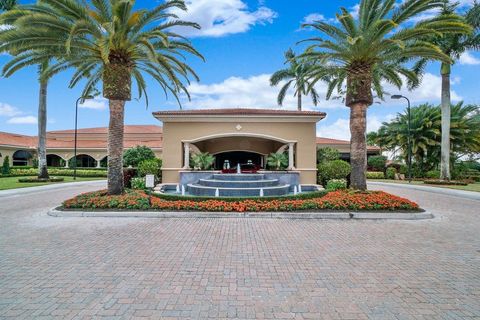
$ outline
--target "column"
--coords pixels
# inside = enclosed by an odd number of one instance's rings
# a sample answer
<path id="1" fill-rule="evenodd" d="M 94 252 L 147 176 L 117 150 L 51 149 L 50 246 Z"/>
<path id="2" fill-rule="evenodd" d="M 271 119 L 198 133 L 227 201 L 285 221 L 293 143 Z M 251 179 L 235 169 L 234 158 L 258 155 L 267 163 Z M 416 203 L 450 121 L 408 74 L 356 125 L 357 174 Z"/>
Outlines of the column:
<path id="1" fill-rule="evenodd" d="M 101 161 L 100 160 L 96 160 L 96 168 L 101 168 Z"/>
<path id="2" fill-rule="evenodd" d="M 69 168 L 69 160 L 67 160 L 69 159 L 65 160 L 65 168 Z"/>
<path id="3" fill-rule="evenodd" d="M 184 169 L 189 169 L 190 167 L 189 160 L 190 162 L 190 144 L 187 142 L 185 142 L 184 145 Z"/>
<path id="4" fill-rule="evenodd" d="M 295 169 L 294 162 L 294 143 L 290 142 L 292 143 L 289 143 L 289 163 L 288 170 L 293 170 Z"/>

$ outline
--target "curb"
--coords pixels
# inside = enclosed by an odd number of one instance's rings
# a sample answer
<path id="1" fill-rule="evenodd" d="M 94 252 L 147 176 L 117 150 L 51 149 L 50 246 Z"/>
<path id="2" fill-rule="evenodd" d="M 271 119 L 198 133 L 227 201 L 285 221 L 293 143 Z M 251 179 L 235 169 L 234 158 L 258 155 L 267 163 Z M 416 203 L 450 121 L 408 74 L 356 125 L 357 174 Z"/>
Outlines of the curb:
<path id="1" fill-rule="evenodd" d="M 53 208 L 48 211 L 48 215 L 55 217 L 84 217 L 123 218 L 127 217 L 136 218 L 259 218 L 282 219 L 339 219 L 346 220 L 350 219 L 361 220 L 421 220 L 434 218 L 434 215 L 428 212 L 403 213 L 387 212 L 299 212 L 295 213 L 287 212 L 247 212 L 243 213 L 229 212 L 168 212 L 146 211 L 64 211 Z"/>
<path id="2" fill-rule="evenodd" d="M 72 182 L 68 182 L 56 183 L 49 185 L 34 186 L 28 187 L 19 188 L 3 190 L 0 191 L 0 198 L 2 197 L 22 195 L 31 193 L 47 191 L 51 190 L 60 189 L 67 187 L 75 186 L 79 186 L 91 184 L 106 184 L 106 180 L 92 180 Z"/>

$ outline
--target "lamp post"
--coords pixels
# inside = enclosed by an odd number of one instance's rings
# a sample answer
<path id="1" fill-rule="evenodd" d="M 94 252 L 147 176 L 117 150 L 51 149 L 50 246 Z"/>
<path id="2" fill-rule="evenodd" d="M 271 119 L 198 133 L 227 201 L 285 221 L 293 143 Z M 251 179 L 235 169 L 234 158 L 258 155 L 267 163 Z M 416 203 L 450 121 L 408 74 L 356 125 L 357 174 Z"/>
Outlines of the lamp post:
<path id="1" fill-rule="evenodd" d="M 410 184 L 412 179 L 411 174 L 411 164 L 412 166 L 411 159 L 412 156 L 411 151 L 411 107 L 410 100 L 406 97 L 402 95 L 392 95 L 391 98 L 394 99 L 405 99 L 407 102 L 407 132 L 408 130 L 407 137 L 407 149 L 408 147 L 407 154 L 408 178 L 408 180 Z"/>
<path id="2" fill-rule="evenodd" d="M 78 110 L 78 106 L 80 101 L 84 102 L 82 101 L 89 99 L 93 99 L 94 97 L 95 96 L 88 95 L 86 96 L 79 97 L 76 101 L 75 110 L 75 122 L 74 141 L 74 169 L 73 180 L 76 180 L 77 158 L 76 160 L 77 150 L 77 130 Z"/>

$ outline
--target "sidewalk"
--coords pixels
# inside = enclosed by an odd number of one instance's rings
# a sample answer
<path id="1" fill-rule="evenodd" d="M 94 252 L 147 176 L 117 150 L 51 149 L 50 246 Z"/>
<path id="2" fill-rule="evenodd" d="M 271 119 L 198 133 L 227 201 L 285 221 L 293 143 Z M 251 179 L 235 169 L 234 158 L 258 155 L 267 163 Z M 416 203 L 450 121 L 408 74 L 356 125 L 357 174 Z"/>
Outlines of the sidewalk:
<path id="1" fill-rule="evenodd" d="M 29 187 L 4 190 L 0 190 L 0 198 L 9 196 L 22 195 L 32 193 L 47 191 L 51 190 L 60 189 L 71 186 L 80 186 L 92 184 L 98 184 L 99 187 L 104 186 L 106 187 L 106 180 L 92 180 L 90 181 L 69 182 L 63 183 L 58 183 L 49 185 Z"/>

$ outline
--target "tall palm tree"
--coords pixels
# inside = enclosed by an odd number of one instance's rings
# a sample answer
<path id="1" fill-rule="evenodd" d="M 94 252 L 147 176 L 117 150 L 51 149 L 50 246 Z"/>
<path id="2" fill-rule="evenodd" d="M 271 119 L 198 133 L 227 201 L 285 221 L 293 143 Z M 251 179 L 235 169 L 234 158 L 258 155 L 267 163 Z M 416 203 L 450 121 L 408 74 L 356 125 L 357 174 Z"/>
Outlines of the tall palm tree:
<path id="1" fill-rule="evenodd" d="M 307 73 L 309 66 L 307 63 L 298 59 L 292 49 L 289 49 L 285 54 L 286 63 L 288 63 L 289 67 L 276 72 L 271 76 L 270 81 L 271 86 L 277 86 L 282 81 L 287 81 L 282 87 L 278 95 L 277 100 L 278 105 L 282 105 L 287 92 L 291 85 L 294 84 L 295 91 L 293 95 L 297 97 L 297 107 L 300 112 L 302 109 L 302 96 L 306 96 L 310 94 L 312 101 L 316 107 L 319 96 L 315 88 L 311 87 L 307 77 Z"/>
<path id="2" fill-rule="evenodd" d="M 71 88 L 84 78 L 86 82 L 82 97 L 91 91 L 99 82 L 103 82 L 103 96 L 109 100 L 110 119 L 108 134 L 108 194 L 120 194 L 124 191 L 122 167 L 124 116 L 125 102 L 131 100 L 132 78 L 135 80 L 140 98 L 144 94 L 148 104 L 144 74 L 155 80 L 166 94 L 171 93 L 180 105 L 179 94 L 183 93 L 189 96 L 184 82 L 189 82 L 189 75 L 199 80 L 193 69 L 186 64 L 184 52 L 203 58 L 185 38 L 168 29 L 178 26 L 200 28 L 197 24 L 180 20 L 169 10 L 174 9 L 187 10 L 184 1 L 178 0 L 167 1 L 150 10 L 142 9 L 134 10 L 135 0 L 92 0 L 87 6 L 82 0 L 41 0 L 38 4 L 24 7 L 7 13 L 9 19 L 13 19 L 16 27 L 0 32 L 0 51 L 16 51 L 21 53 L 36 50 L 40 52 L 55 52 L 55 56 L 58 60 L 47 70 L 46 76 L 71 68 L 76 69 L 70 83 Z"/>
<path id="3" fill-rule="evenodd" d="M 351 188 L 366 190 L 366 117 L 367 109 L 374 101 L 373 91 L 380 100 L 384 98 L 383 82 L 388 82 L 399 88 L 403 86 L 405 77 L 410 88 L 418 86 L 419 80 L 415 72 L 408 68 L 408 62 L 419 58 L 432 59 L 450 63 L 451 59 L 436 46 L 421 39 L 427 34 L 436 34 L 469 32 L 470 28 L 456 15 L 451 15 L 422 21 L 412 24 L 411 19 L 419 14 L 442 5 L 443 0 L 405 0 L 399 6 L 395 0 L 361 0 L 358 18 L 354 18 L 344 7 L 336 17 L 339 26 L 320 21 L 303 25 L 321 32 L 326 38 L 318 37 L 306 40 L 313 42 L 301 56 L 314 65 L 309 71 L 312 85 L 319 81 L 328 81 L 327 99 L 331 98 L 334 89 L 345 95 L 345 105 L 350 108 L 351 158 L 352 171 L 351 176 Z"/>
<path id="4" fill-rule="evenodd" d="M 472 28 L 474 32 L 470 33 L 455 33 L 441 36 L 435 35 L 426 37 L 426 41 L 433 43 L 441 49 L 443 53 L 447 55 L 451 58 L 450 62 L 445 61 L 441 63 L 440 72 L 442 80 L 441 91 L 442 121 L 441 167 L 440 172 L 441 179 L 448 180 L 451 178 L 450 167 L 450 161 L 451 143 L 450 139 L 451 97 L 451 82 L 450 78 L 452 65 L 464 53 L 468 50 L 478 50 L 480 47 L 480 3 L 474 3 L 473 7 L 463 14 L 465 20 Z M 458 3 L 451 3 L 447 0 L 443 6 L 439 18 L 454 14 L 458 7 Z M 417 63 L 415 68 L 417 72 L 422 72 L 428 62 L 424 58 Z"/>
<path id="5" fill-rule="evenodd" d="M 7 11 L 12 9 L 16 4 L 16 0 L 0 0 L 0 11 Z"/>

